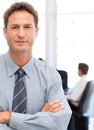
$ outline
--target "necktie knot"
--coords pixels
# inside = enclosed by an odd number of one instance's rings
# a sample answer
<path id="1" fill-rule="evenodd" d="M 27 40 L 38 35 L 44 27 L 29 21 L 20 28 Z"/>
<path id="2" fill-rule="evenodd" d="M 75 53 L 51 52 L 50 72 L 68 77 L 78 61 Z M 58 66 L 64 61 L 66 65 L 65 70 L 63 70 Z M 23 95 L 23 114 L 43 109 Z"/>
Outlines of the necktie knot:
<path id="1" fill-rule="evenodd" d="M 17 70 L 18 79 L 23 78 L 25 75 L 25 71 L 21 68 Z"/>

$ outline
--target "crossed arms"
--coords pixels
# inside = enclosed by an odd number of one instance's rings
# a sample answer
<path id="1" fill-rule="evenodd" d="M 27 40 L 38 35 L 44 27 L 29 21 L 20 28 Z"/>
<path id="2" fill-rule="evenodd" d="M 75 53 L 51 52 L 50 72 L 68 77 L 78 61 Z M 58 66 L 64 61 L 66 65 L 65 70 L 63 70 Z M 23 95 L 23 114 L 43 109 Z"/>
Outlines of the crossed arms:
<path id="1" fill-rule="evenodd" d="M 6 111 L 4 111 L 0 112 L 0 130 L 13 130 L 17 129 L 18 130 L 20 129 L 19 126 L 21 127 L 22 130 L 26 130 L 26 128 L 27 126 L 28 130 L 34 130 L 38 129 L 39 130 L 43 130 L 45 127 L 45 130 L 49 130 L 53 129 L 55 130 L 59 130 L 55 124 L 54 124 L 53 120 L 51 120 L 49 115 L 52 113 L 54 114 L 59 112 L 63 111 L 64 107 L 63 103 L 59 102 L 61 101 L 55 100 L 51 102 L 44 105 L 40 112 L 34 115 L 24 114 L 14 113 Z M 16 123 L 13 127 L 10 122 L 11 122 L 11 120 L 12 116 L 16 116 L 14 115 L 18 115 L 16 121 L 17 119 Z M 19 121 L 18 120 L 19 120 L 23 117 L 21 124 L 21 125 L 18 124 L 18 126 L 16 126 Z M 27 125 L 23 127 L 23 125 L 22 127 L 23 122 L 23 118 L 24 120 L 24 121 L 26 124 Z M 32 126 L 29 124 L 27 123 L 31 123 L 32 125 Z M 27 121 L 30 120 L 29 122 Z M 37 123 L 36 121 L 37 119 Z"/>

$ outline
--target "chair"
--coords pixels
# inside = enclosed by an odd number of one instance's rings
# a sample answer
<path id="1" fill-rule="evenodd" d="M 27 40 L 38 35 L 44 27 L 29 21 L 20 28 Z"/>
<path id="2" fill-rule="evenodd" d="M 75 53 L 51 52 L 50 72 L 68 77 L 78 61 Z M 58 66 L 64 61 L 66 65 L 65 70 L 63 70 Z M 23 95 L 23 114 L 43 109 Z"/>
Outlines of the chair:
<path id="1" fill-rule="evenodd" d="M 68 75 L 66 71 L 62 70 L 57 70 L 61 77 L 62 81 L 62 86 L 65 91 L 68 89 Z"/>
<path id="2" fill-rule="evenodd" d="M 72 115 L 72 116 L 69 123 L 68 130 L 88 130 L 88 127 L 89 119 L 92 115 L 94 118 L 94 97 L 93 99 L 94 95 L 94 81 L 89 81 L 87 84 L 82 96 L 79 106 L 77 110 L 78 111 L 73 112 Z"/>

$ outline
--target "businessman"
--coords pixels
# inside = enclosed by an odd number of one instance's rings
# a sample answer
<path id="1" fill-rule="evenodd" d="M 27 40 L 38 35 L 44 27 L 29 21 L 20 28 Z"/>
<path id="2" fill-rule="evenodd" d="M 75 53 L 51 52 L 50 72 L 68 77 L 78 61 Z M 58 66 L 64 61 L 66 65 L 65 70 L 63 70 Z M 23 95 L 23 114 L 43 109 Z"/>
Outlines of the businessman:
<path id="1" fill-rule="evenodd" d="M 32 56 L 32 51 L 33 45 L 38 33 L 38 15 L 37 11 L 33 8 L 33 6 L 25 2 L 17 2 L 13 4 L 5 11 L 3 18 L 4 18 L 4 27 L 3 29 L 6 40 L 9 47 L 9 49 L 7 53 L 0 56 L 0 111 L 0 130 L 66 130 L 71 116 L 71 110 L 64 95 L 64 93 L 62 89 L 62 83 L 59 75 L 57 71 L 53 68 L 46 65 L 46 63 L 36 59 Z"/>

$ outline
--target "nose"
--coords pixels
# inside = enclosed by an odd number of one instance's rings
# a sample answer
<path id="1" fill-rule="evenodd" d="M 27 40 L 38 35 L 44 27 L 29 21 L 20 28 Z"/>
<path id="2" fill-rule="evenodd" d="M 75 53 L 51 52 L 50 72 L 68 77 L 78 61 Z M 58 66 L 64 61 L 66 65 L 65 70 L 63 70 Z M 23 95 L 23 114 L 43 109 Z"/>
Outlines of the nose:
<path id="1" fill-rule="evenodd" d="M 20 27 L 17 34 L 19 35 L 17 36 L 23 38 L 25 35 L 25 31 L 23 27 Z"/>

